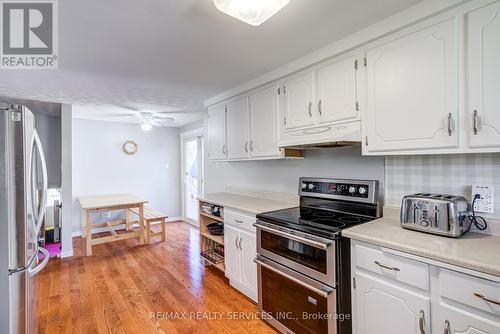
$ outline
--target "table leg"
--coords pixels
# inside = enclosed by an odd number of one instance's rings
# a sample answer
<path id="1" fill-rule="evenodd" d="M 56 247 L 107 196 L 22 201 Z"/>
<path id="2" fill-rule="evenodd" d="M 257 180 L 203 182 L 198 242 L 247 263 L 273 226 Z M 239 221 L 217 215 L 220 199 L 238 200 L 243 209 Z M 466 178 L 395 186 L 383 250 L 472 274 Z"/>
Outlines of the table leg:
<path id="1" fill-rule="evenodd" d="M 145 205 L 141 204 L 139 206 L 139 221 L 140 239 L 140 245 L 144 245 L 144 206 Z"/>
<path id="2" fill-rule="evenodd" d="M 86 236 L 86 221 L 85 223 L 86 217 L 86 211 L 87 210 L 83 209 L 81 211 L 81 226 L 82 238 L 85 238 Z"/>
<path id="3" fill-rule="evenodd" d="M 91 257 L 92 253 L 92 229 L 91 224 L 92 226 L 91 215 L 91 211 L 89 210 L 85 210 L 85 223 L 86 227 L 85 231 L 86 237 L 86 255 Z"/>
<path id="4" fill-rule="evenodd" d="M 129 209 L 125 209 L 126 228 L 127 231 L 130 231 L 132 228 L 132 218 L 131 211 Z"/>

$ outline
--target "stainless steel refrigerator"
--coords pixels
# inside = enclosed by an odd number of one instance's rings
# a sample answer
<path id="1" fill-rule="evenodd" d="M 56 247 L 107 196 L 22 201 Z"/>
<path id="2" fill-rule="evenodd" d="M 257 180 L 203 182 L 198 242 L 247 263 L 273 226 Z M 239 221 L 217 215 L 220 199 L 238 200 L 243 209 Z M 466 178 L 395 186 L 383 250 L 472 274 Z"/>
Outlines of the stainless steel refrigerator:
<path id="1" fill-rule="evenodd" d="M 36 298 L 36 283 L 37 275 L 45 266 L 50 258 L 47 251 L 39 246 L 38 238 L 46 209 L 47 187 L 47 174 L 45 158 L 40 139 L 34 127 L 34 116 L 31 111 L 22 106 L 13 105 L 9 106 L 0 106 L 0 220 L 0 299 L 0 333 L 37 333 Z"/>

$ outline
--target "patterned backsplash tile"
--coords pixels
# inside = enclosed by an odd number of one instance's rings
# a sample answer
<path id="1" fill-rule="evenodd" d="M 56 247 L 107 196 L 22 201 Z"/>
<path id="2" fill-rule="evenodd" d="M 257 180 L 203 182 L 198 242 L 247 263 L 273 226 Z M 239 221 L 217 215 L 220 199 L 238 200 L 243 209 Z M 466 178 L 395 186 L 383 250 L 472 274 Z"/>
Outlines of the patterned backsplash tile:
<path id="1" fill-rule="evenodd" d="M 432 155 L 410 156 L 387 156 L 385 160 L 385 205 L 399 206 L 404 195 L 420 192 L 442 193 L 460 195 L 471 201 L 471 184 L 492 184 L 495 188 L 495 214 L 491 215 L 484 214 L 485 217 L 500 217 L 500 152 L 491 154 Z"/>

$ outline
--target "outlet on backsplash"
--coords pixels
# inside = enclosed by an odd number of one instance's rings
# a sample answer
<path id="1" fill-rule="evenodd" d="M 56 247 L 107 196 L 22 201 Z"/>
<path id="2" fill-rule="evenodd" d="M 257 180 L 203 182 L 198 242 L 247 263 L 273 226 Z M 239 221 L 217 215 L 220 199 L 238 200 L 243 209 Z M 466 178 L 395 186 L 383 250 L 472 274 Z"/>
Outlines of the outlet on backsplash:
<path id="1" fill-rule="evenodd" d="M 480 196 L 475 202 L 474 209 L 476 212 L 489 213 L 493 214 L 495 211 L 494 202 L 495 204 L 494 191 L 494 186 L 492 185 L 476 184 L 472 186 L 471 199 L 474 199 L 474 196 L 478 195 Z"/>

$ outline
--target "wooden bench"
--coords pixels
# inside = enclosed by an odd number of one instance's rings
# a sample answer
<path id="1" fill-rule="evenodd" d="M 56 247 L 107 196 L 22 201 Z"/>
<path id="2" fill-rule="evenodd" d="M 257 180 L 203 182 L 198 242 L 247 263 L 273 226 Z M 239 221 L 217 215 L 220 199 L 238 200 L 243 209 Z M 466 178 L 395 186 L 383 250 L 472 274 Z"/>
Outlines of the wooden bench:
<path id="1" fill-rule="evenodd" d="M 154 210 L 150 208 L 145 206 L 144 209 L 144 220 L 146 227 L 145 226 L 146 236 L 146 243 L 150 244 L 152 236 L 153 237 L 161 236 L 161 241 L 165 241 L 166 235 L 166 222 L 167 216 Z M 126 218 L 127 231 L 132 229 L 132 214 L 139 215 L 139 210 L 136 208 L 127 209 Z M 155 232 L 151 230 L 151 223 L 153 223 L 158 221 L 161 226 L 161 232 Z"/>

